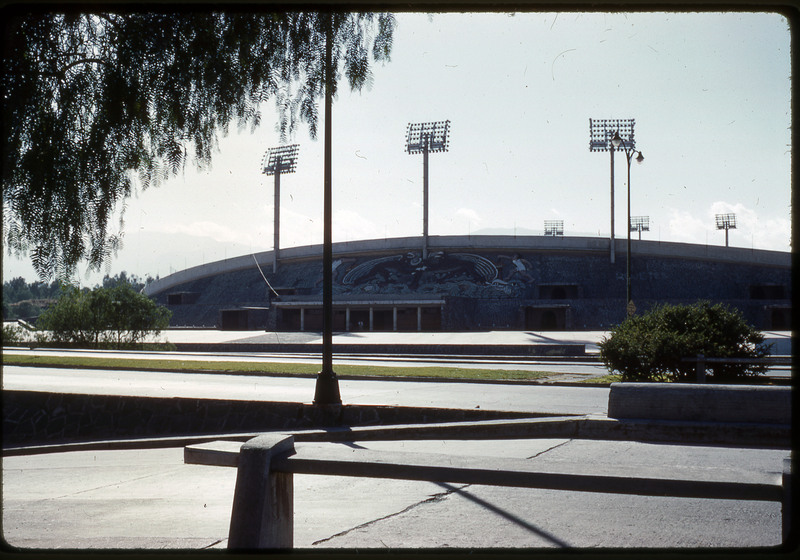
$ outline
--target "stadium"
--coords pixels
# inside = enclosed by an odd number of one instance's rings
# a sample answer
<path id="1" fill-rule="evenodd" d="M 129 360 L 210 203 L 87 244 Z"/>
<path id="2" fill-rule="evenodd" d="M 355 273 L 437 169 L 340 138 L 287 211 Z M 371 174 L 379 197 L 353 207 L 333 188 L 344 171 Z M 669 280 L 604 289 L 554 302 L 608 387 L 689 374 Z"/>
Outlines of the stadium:
<path id="1" fill-rule="evenodd" d="M 477 236 L 473 235 L 394 238 L 333 243 L 333 327 L 335 331 L 473 331 L 506 330 L 558 331 L 606 330 L 626 317 L 627 240 L 588 237 L 542 236 Z M 171 327 L 201 327 L 227 330 L 322 331 L 322 245 L 310 245 L 244 255 L 181 270 L 148 284 L 144 291 L 172 311 Z M 789 330 L 791 317 L 791 254 L 787 252 L 634 239 L 630 246 L 631 299 L 638 313 L 663 303 L 678 304 L 706 300 L 739 309 L 749 323 L 762 330 Z"/>

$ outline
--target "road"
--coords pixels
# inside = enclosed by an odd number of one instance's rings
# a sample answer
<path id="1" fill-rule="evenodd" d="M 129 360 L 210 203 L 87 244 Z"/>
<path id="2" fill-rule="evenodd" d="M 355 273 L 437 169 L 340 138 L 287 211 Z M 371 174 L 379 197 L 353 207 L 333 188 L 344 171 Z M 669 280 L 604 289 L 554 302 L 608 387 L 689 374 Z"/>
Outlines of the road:
<path id="1" fill-rule="evenodd" d="M 494 356 L 416 356 L 412 355 L 396 356 L 369 354 L 335 354 L 333 364 L 352 365 L 372 365 L 386 367 L 420 367 L 443 366 L 463 368 L 490 368 L 527 371 L 543 371 L 557 373 L 567 373 L 585 376 L 600 376 L 609 373 L 606 368 L 592 358 L 549 359 L 513 357 L 505 358 Z M 227 353 L 139 351 L 133 352 L 98 350 L 80 350 L 4 348 L 3 353 L 9 355 L 26 355 L 70 357 L 95 357 L 155 360 L 196 360 L 220 362 L 230 361 L 243 362 L 295 363 L 321 363 L 321 356 L 317 353 L 289 353 L 231 352 Z"/>
<path id="2" fill-rule="evenodd" d="M 136 371 L 7 366 L 3 372 L 3 390 L 48 391 L 87 394 L 223 399 L 280 402 L 312 402 L 316 380 L 312 378 Z M 607 413 L 608 387 L 568 387 L 534 384 L 492 384 L 460 382 L 390 380 L 376 379 L 339 379 L 340 391 L 344 404 L 383 405 L 412 407 L 457 408 L 561 414 Z"/>
<path id="3" fill-rule="evenodd" d="M 334 365 L 371 365 L 385 367 L 423 367 L 444 366 L 471 369 L 493 368 L 520 371 L 537 371 L 568 375 L 580 378 L 604 376 L 610 372 L 594 357 L 544 358 L 481 356 L 423 356 L 415 355 L 335 354 Z M 3 353 L 9 355 L 71 356 L 116 358 L 193 360 L 221 362 L 227 361 L 281 363 L 321 363 L 321 355 L 316 353 L 213 352 L 180 352 L 138 351 L 132 352 L 101 350 L 72 350 L 4 348 Z M 791 366 L 775 366 L 768 369 L 767 376 L 782 379 L 791 378 Z"/>

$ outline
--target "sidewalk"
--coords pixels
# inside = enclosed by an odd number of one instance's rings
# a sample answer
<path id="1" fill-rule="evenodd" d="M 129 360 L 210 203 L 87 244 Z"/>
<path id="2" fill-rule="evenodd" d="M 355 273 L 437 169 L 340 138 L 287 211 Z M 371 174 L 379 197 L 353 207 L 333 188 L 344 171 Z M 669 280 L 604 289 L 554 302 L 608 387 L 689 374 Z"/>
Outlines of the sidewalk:
<path id="1" fill-rule="evenodd" d="M 296 475 L 294 479 L 295 547 L 311 551 L 327 549 L 478 548 L 685 548 L 772 547 L 781 543 L 781 511 L 779 503 L 634 496 L 325 476 Z M 236 474 L 233 468 L 183 464 L 182 446 L 159 449 L 71 451 L 3 458 L 3 537 L 6 544 L 24 549 L 186 549 L 225 548 Z M 704 479 L 742 481 L 778 475 L 789 449 L 748 449 L 717 446 L 651 444 L 631 441 L 594 441 L 563 438 L 549 439 L 363 441 L 327 444 L 371 449 L 526 459 L 541 467 L 578 463 L 634 475 L 638 466 L 660 469 L 667 478 L 676 466 L 695 468 Z M 392 406 L 446 407 L 560 414 L 606 414 L 608 388 L 425 382 L 339 380 L 341 392 L 346 403 Z M 27 378 L 33 368 L 6 368 L 3 388 L 24 388 L 35 382 L 54 390 L 201 398 L 206 397 L 307 402 L 313 394 L 314 380 L 194 374 L 155 374 L 94 371 L 85 379 L 75 369 L 43 380 Z M 396 342 L 398 334 L 414 339 L 432 336 L 440 344 L 454 337 L 461 343 L 479 337 L 526 342 L 542 333 L 505 333 L 499 333 L 388 333 Z M 168 331 L 165 336 L 224 341 L 252 337 L 254 332 Z M 360 333 L 343 335 L 378 342 L 385 333 Z M 588 333 L 567 333 L 577 337 L 590 340 Z"/>
<path id="2" fill-rule="evenodd" d="M 330 548 L 511 548 L 612 547 L 699 548 L 776 546 L 781 543 L 780 503 L 630 496 L 422 482 L 304 475 L 294 475 L 295 547 L 311 550 Z M 88 451 L 4 458 L 3 463 L 3 535 L 6 543 L 20 548 L 69 549 L 197 549 L 225 548 L 236 474 L 233 468 L 183 464 L 181 447 L 155 450 Z M 658 467 L 669 477 L 671 467 L 693 465 L 708 478 L 745 481 L 766 473 L 777 473 L 788 450 L 762 450 L 559 439 L 536 440 L 359 442 L 351 445 L 371 449 L 523 458 L 543 467 L 578 461 L 624 473 L 635 473 L 638 465 Z"/>

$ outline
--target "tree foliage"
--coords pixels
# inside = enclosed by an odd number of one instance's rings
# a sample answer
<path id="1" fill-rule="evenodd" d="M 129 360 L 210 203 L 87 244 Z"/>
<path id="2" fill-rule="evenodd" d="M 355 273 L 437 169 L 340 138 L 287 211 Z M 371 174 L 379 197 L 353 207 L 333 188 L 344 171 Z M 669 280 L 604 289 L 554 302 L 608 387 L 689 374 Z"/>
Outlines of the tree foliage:
<path id="1" fill-rule="evenodd" d="M 56 304 L 48 308 L 38 320 L 37 326 L 47 332 L 51 341 L 86 348 L 96 348 L 110 346 L 118 349 L 132 346 L 144 340 L 148 334 L 156 335 L 168 326 L 171 312 L 144 295 L 135 291 L 129 284 L 120 283 L 111 288 L 79 289 L 72 285 L 65 285 L 61 295 Z"/>
<path id="2" fill-rule="evenodd" d="M 147 188 L 182 170 L 188 160 L 201 167 L 209 165 L 220 133 L 226 134 L 230 125 L 257 127 L 262 103 L 272 98 L 278 105 L 282 139 L 304 121 L 314 138 L 318 121 L 318 98 L 324 94 L 324 47 L 329 31 L 333 39 L 334 92 L 342 73 L 353 89 L 371 83 L 370 62 L 389 60 L 395 21 L 391 14 L 351 13 L 138 12 L 96 13 L 6 12 L 2 72 L 3 102 L 3 205 L 4 235 L 10 251 L 19 255 L 28 253 L 40 278 L 69 277 L 83 258 L 95 270 L 120 247 L 121 233 L 112 231 L 111 218 L 137 187 Z"/>
<path id="3" fill-rule="evenodd" d="M 699 353 L 709 358 L 761 359 L 768 354 L 762 333 L 748 325 L 738 310 L 733 310 L 723 305 L 702 301 L 692 305 L 661 305 L 644 314 L 632 316 L 613 329 L 599 345 L 601 358 L 608 369 L 622 374 L 622 381 L 659 381 L 690 382 L 696 379 L 696 363 L 682 361 L 683 358 L 695 358 Z M 744 380 L 766 372 L 766 366 L 757 364 L 729 363 L 708 363 L 706 369 L 714 382 L 731 382 Z"/>

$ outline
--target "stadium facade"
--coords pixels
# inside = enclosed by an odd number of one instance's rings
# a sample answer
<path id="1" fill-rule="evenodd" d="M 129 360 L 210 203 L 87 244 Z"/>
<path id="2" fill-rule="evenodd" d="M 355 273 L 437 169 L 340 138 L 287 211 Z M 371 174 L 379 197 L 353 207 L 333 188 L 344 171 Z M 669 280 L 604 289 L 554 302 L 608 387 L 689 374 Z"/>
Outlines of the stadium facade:
<path id="1" fill-rule="evenodd" d="M 626 240 L 616 240 L 613 262 L 608 238 L 548 236 L 430 236 L 424 261 L 421 236 L 337 243 L 333 246 L 334 331 L 368 331 L 605 330 L 624 319 L 626 312 Z M 322 331 L 322 249 L 321 245 L 281 249 L 274 273 L 272 250 L 214 262 L 182 270 L 147 285 L 146 292 L 173 312 L 171 327 L 212 327 L 231 330 Z M 720 302 L 740 310 L 750 323 L 763 330 L 789 330 L 791 319 L 791 254 L 787 252 L 643 240 L 631 242 L 631 296 L 638 312 L 662 303 Z"/>

